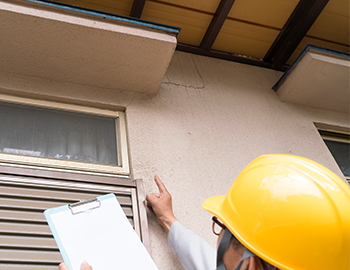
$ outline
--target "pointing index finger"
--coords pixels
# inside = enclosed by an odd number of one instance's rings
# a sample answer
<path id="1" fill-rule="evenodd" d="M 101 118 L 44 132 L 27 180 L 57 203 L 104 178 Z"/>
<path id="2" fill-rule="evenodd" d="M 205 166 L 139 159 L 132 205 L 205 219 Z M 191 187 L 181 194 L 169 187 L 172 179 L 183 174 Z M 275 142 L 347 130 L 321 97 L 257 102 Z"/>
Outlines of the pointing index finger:
<path id="1" fill-rule="evenodd" d="M 160 193 L 168 193 L 168 192 L 165 186 L 156 174 L 154 177 L 154 179 L 158 187 Z"/>

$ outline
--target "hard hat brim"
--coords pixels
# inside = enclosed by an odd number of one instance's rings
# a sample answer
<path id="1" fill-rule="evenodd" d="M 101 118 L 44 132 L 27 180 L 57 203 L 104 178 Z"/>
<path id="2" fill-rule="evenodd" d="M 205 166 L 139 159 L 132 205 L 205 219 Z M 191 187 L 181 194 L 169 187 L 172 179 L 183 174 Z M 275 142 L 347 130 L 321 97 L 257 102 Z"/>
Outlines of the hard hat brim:
<path id="1" fill-rule="evenodd" d="M 223 210 L 225 207 L 224 208 L 224 203 L 226 199 L 226 195 L 222 195 L 218 196 L 210 197 L 203 202 L 202 207 L 207 211 L 211 213 L 221 220 L 225 225 L 231 232 L 233 234 L 240 240 L 242 240 L 240 236 L 237 234 L 235 229 L 232 223 L 233 221 L 232 216 L 227 216 Z"/>
<path id="2" fill-rule="evenodd" d="M 219 195 L 221 196 L 217 196 L 211 197 L 205 200 L 202 205 L 203 209 L 211 213 L 221 220 L 225 225 L 238 240 L 244 245 L 252 252 L 256 253 L 256 252 L 255 248 L 245 241 L 243 239 L 236 231 L 233 222 L 234 219 L 232 215 L 227 217 L 227 213 L 226 213 L 222 210 L 225 209 L 224 204 L 226 199 L 226 195 Z"/>
<path id="3" fill-rule="evenodd" d="M 222 219 L 222 212 L 221 214 L 222 205 L 224 201 L 226 196 L 224 195 L 220 196 L 217 196 L 211 197 L 207 199 L 203 202 L 202 207 L 207 211 L 218 217 L 218 218 Z"/>

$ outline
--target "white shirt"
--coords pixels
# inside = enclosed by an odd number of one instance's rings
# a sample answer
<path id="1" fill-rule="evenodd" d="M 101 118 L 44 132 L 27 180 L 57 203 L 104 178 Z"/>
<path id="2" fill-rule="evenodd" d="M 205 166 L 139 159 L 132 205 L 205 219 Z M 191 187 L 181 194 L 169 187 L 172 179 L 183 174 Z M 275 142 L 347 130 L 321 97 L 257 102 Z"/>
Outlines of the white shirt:
<path id="1" fill-rule="evenodd" d="M 179 259 L 185 270 L 212 270 L 216 269 L 216 250 L 209 245 L 206 241 L 187 228 L 178 221 L 175 221 L 170 228 L 167 241 L 168 245 Z"/>

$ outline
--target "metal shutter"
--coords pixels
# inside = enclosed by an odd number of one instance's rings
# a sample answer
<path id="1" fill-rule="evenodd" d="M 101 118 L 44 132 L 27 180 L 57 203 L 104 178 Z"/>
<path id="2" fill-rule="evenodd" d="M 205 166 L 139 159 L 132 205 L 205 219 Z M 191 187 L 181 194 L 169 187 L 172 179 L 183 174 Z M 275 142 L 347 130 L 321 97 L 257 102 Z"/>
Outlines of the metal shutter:
<path id="1" fill-rule="evenodd" d="M 23 176 L 19 176 L 4 174 L 0 174 L 0 269 L 5 270 L 19 270 L 58 269 L 57 265 L 62 261 L 62 259 L 53 237 L 44 217 L 43 211 L 46 209 L 91 198 L 111 192 L 115 193 L 120 203 L 130 222 L 134 227 L 140 237 L 140 224 L 138 216 L 138 212 L 136 187 L 122 187 L 113 185 L 90 183 Z"/>

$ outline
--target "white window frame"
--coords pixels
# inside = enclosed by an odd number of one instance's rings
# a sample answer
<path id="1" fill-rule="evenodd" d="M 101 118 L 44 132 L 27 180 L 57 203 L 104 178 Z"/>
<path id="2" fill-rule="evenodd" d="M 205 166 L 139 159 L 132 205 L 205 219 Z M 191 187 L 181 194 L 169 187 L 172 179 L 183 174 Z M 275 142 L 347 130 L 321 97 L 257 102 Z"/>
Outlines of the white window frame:
<path id="1" fill-rule="evenodd" d="M 115 111 L 83 106 L 56 102 L 11 96 L 0 94 L 0 101 L 3 101 L 11 103 L 33 106 L 43 108 L 55 109 L 65 111 L 110 117 L 116 118 L 116 128 L 118 164 L 117 166 L 83 162 L 79 162 L 67 160 L 55 159 L 22 155 L 14 154 L 0 153 L 0 163 L 21 165 L 24 166 L 34 166 L 40 168 L 59 170 L 65 170 L 95 174 L 104 174 L 111 175 L 128 176 L 130 173 L 126 129 L 125 114 L 120 111 Z"/>

